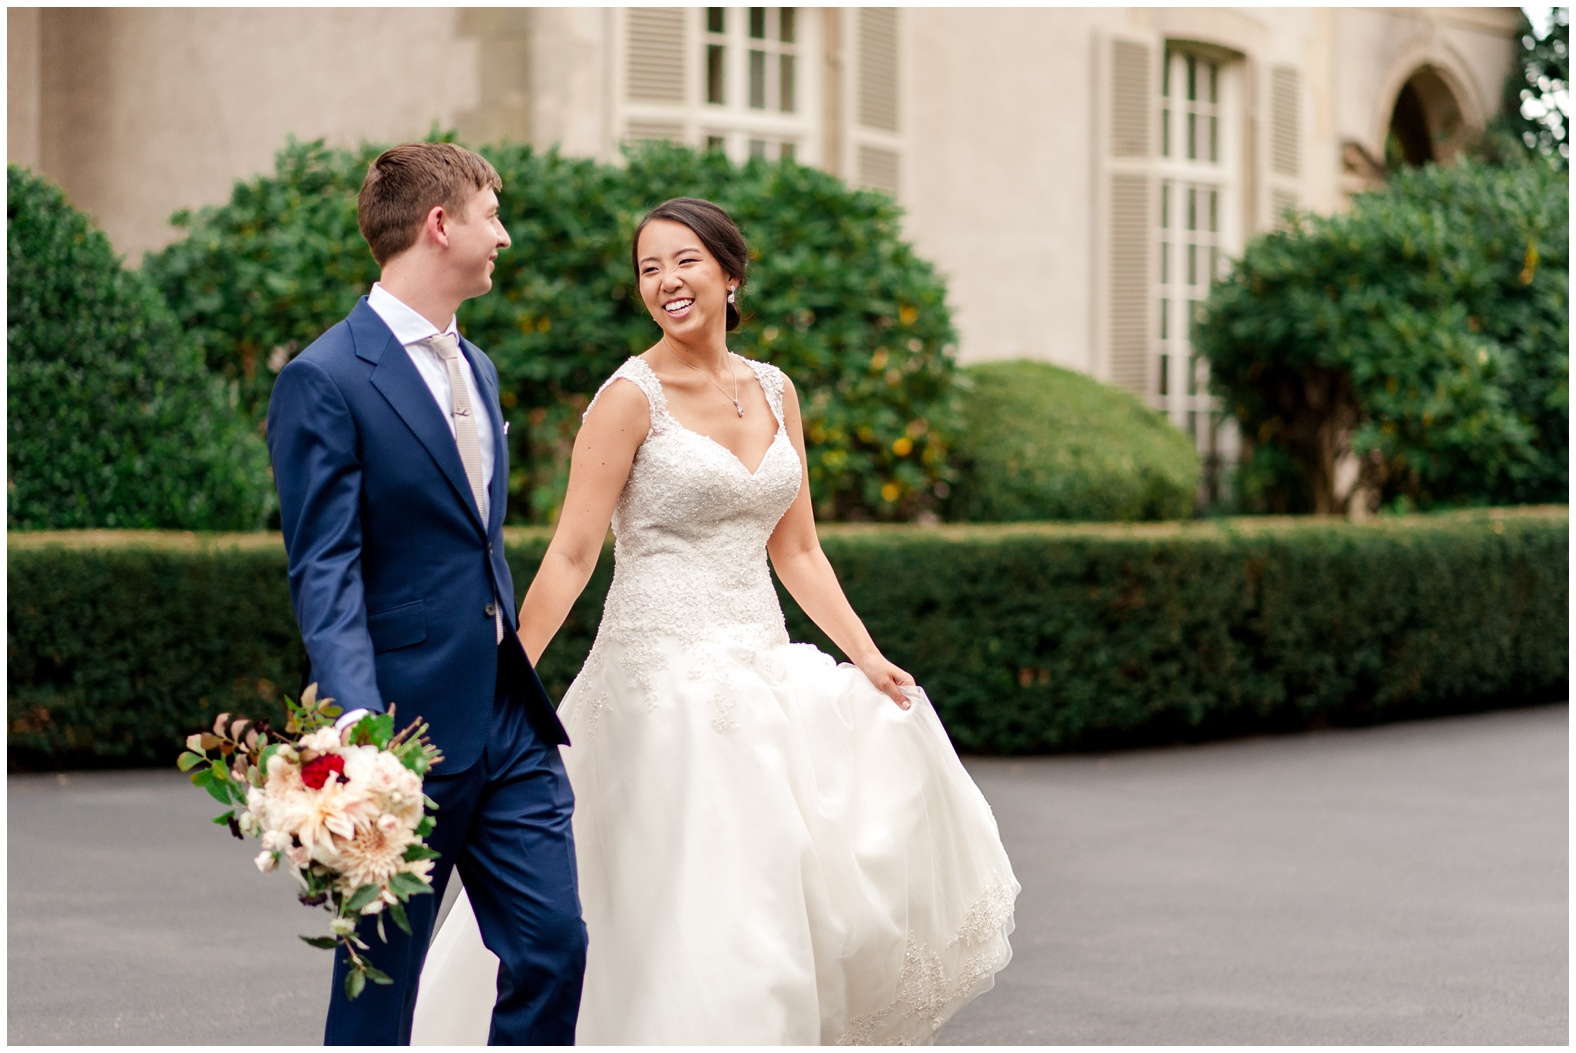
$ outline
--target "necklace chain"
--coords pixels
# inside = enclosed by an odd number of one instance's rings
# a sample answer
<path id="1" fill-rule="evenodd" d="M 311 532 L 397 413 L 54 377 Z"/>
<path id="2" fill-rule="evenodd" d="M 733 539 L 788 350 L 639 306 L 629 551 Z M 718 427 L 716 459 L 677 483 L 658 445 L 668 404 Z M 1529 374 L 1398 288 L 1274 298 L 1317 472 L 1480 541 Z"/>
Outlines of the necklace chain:
<path id="1" fill-rule="evenodd" d="M 664 333 L 662 340 L 663 349 L 676 361 L 698 372 L 721 393 L 733 403 L 740 418 L 745 415 L 739 398 L 738 378 L 731 361 L 731 353 L 724 352 L 730 356 L 727 360 L 728 369 L 734 385 L 734 393 L 731 397 L 708 373 L 699 367 L 683 359 L 671 350 Z"/>

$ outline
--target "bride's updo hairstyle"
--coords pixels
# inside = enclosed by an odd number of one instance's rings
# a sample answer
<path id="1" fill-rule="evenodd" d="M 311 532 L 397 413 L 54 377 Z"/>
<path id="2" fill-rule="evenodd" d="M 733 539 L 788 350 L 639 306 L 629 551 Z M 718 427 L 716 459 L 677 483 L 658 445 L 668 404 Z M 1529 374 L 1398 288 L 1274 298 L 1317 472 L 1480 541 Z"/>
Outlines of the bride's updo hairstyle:
<path id="1" fill-rule="evenodd" d="M 631 258 L 638 285 L 639 275 L 638 242 L 644 227 L 654 220 L 666 220 L 682 224 L 694 232 L 704 247 L 719 263 L 727 276 L 739 282 L 735 297 L 742 295 L 748 263 L 747 247 L 743 236 L 729 215 L 714 203 L 700 199 L 682 197 L 668 200 L 650 211 L 637 226 L 632 242 Z M 726 331 L 736 330 L 740 323 L 740 314 L 735 304 L 726 304 Z"/>

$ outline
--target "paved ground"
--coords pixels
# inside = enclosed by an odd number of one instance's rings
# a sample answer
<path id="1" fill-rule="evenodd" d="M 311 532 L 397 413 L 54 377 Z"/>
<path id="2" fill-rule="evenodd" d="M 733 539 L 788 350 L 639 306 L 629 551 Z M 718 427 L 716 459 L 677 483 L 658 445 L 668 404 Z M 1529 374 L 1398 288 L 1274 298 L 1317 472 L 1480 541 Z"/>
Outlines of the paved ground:
<path id="1" fill-rule="evenodd" d="M 994 807 L 1021 882 L 1014 961 L 992 992 L 965 1009 L 940 1036 L 943 1042 L 995 1044 L 1562 1044 L 1568 1042 L 1568 708 L 1563 705 L 1391 726 L 1106 755 L 968 762 Z M 248 861 L 255 849 L 202 822 L 218 809 L 174 772 L 133 772 L 9 777 L 9 1041 L 13 1043 L 315 1044 L 328 992 L 329 957 L 296 941 L 296 933 L 320 930 L 320 918 L 295 904 L 288 877 L 259 875 Z"/>

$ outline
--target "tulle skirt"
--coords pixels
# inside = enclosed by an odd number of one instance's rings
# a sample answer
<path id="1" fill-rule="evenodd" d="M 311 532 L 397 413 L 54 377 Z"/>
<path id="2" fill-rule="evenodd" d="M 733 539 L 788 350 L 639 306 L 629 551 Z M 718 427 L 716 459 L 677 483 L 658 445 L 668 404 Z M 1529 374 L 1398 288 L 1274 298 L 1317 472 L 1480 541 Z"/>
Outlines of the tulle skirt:
<path id="1" fill-rule="evenodd" d="M 629 644 L 603 636 L 559 709 L 572 740 L 563 757 L 576 795 L 574 835 L 589 949 L 576 1041 L 586 1044 L 868 1044 L 928 1042 L 957 1009 L 986 990 L 1010 959 L 1014 901 L 1019 889 L 988 805 L 958 759 L 923 692 L 907 712 L 874 689 L 860 671 L 804 644 L 757 645 L 721 638 L 702 645 L 661 636 Z M 498 964 L 484 946 L 463 893 L 434 940 L 421 981 L 413 1039 L 416 1044 L 485 1044 Z"/>

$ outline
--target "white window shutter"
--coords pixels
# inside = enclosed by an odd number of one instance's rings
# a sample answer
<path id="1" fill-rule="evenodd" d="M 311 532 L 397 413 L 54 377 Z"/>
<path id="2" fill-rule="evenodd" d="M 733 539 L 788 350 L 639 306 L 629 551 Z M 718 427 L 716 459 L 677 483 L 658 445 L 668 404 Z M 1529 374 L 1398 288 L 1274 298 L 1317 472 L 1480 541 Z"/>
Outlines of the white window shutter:
<path id="1" fill-rule="evenodd" d="M 848 55 L 852 62 L 848 99 L 851 116 L 845 164 L 854 184 L 900 196 L 905 145 L 902 135 L 902 14 L 897 8 L 859 8 L 846 10 L 844 25 L 852 31 Z"/>
<path id="2" fill-rule="evenodd" d="M 1284 230 L 1290 226 L 1285 217 L 1286 209 L 1297 206 L 1300 200 L 1302 130 L 1300 73 L 1295 67 L 1278 65 L 1271 68 L 1269 77 L 1268 136 L 1269 201 L 1271 212 L 1267 226 L 1273 229 Z"/>
<path id="3" fill-rule="evenodd" d="M 1109 70 L 1110 107 L 1109 111 L 1110 151 L 1111 157 L 1147 159 L 1151 154 L 1151 144 L 1154 128 L 1154 48 L 1122 38 L 1110 41 L 1111 55 Z"/>
<path id="4" fill-rule="evenodd" d="M 897 11 L 893 8 L 861 8 L 858 12 L 858 84 L 857 111 L 860 123 L 868 128 L 896 132 L 898 128 Z"/>
<path id="5" fill-rule="evenodd" d="M 1099 187 L 1102 203 L 1096 228 L 1096 287 L 1100 292 L 1095 331 L 1103 333 L 1102 363 L 1095 362 L 1095 374 L 1148 400 L 1155 392 L 1150 364 L 1157 345 L 1155 291 L 1155 246 L 1157 238 L 1157 191 L 1153 168 L 1159 105 L 1158 61 L 1162 50 L 1155 41 L 1128 36 L 1106 35 L 1097 38 L 1100 100 L 1096 137 L 1102 172 Z"/>
<path id="6" fill-rule="evenodd" d="M 897 194 L 899 160 L 897 152 L 889 149 L 862 143 L 857 148 L 855 177 L 860 186 L 881 190 L 893 195 Z"/>
<path id="7" fill-rule="evenodd" d="M 627 41 L 626 94 L 629 101 L 638 102 L 682 104 L 686 102 L 685 80 L 687 37 L 686 31 L 687 13 L 684 8 L 628 8 Z"/>
<path id="8" fill-rule="evenodd" d="M 1155 236 L 1151 210 L 1153 182 L 1147 176 L 1128 173 L 1113 173 L 1110 178 L 1109 205 L 1109 342 L 1110 382 L 1143 396 L 1149 395 L 1151 346 L 1155 337 L 1150 323 L 1153 294 L 1151 283 L 1151 245 Z"/>
<path id="9" fill-rule="evenodd" d="M 682 143 L 686 141 L 686 131 L 683 123 L 662 121 L 631 119 L 627 125 L 626 142 L 663 141 Z"/>
<path id="10" fill-rule="evenodd" d="M 1270 86 L 1270 116 L 1271 168 L 1276 175 L 1295 179 L 1300 176 L 1300 75 L 1294 67 L 1276 66 L 1271 69 Z"/>

